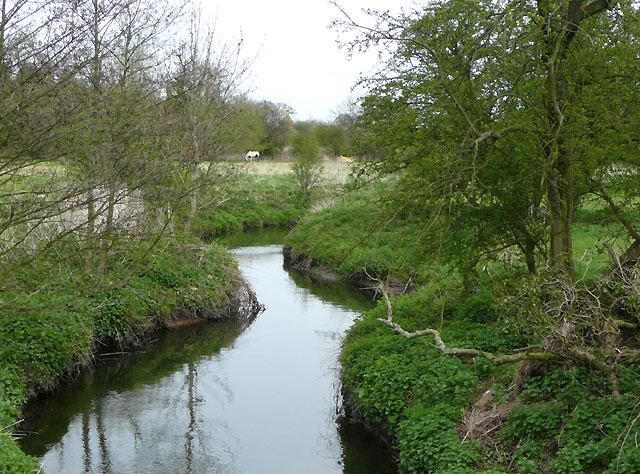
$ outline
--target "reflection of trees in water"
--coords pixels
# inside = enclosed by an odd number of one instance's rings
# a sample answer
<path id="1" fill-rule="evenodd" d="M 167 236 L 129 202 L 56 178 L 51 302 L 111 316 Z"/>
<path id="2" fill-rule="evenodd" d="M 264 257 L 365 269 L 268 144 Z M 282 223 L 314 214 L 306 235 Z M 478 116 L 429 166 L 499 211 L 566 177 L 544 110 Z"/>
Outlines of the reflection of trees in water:
<path id="1" fill-rule="evenodd" d="M 103 403 L 104 399 L 100 399 L 97 403 L 95 414 L 96 418 L 96 429 L 98 436 L 98 441 L 100 456 L 101 454 L 100 472 L 105 473 L 111 473 L 111 465 L 109 451 L 107 444 L 106 431 L 103 421 L 103 416 L 104 412 L 103 407 Z"/>
<path id="2" fill-rule="evenodd" d="M 349 286 L 342 282 L 328 282 L 320 281 L 312 277 L 307 274 L 303 274 L 296 271 L 287 269 L 287 272 L 298 288 L 304 288 L 324 302 L 327 302 L 354 311 L 364 311 L 375 307 L 375 302 L 372 293 Z"/>
<path id="3" fill-rule="evenodd" d="M 124 466 L 142 453 L 155 452 L 146 463 L 150 472 L 156 472 L 160 462 L 176 459 L 177 472 L 183 472 L 187 465 L 196 473 L 199 465 L 206 473 L 215 468 L 215 472 L 228 472 L 233 469 L 233 462 L 223 465 L 229 459 L 231 450 L 222 446 L 217 457 L 212 448 L 214 438 L 228 438 L 228 431 L 221 423 L 211 422 L 203 423 L 203 414 L 198 411 L 202 401 L 199 395 L 204 380 L 199 380 L 198 360 L 218 353 L 222 348 L 230 346 L 237 337 L 252 324 L 252 320 L 205 323 L 168 332 L 159 336 L 159 340 L 145 351 L 102 363 L 78 385 L 61 389 L 58 393 L 30 404 L 24 412 L 31 420 L 27 430 L 37 433 L 41 431 L 49 436 L 33 436 L 22 440 L 23 449 L 32 455 L 43 456 L 46 452 L 52 465 L 71 466 L 72 470 L 99 473 L 119 472 L 118 466 Z M 213 374 L 207 374 L 207 378 L 214 377 L 213 385 L 220 388 L 220 404 L 234 396 L 227 383 Z M 141 411 L 140 407 L 151 406 L 157 412 Z M 74 460 L 70 459 L 74 452 L 80 457 Z M 184 422 L 184 430 L 177 429 Z M 59 472 L 67 472 L 63 467 Z"/>
<path id="4" fill-rule="evenodd" d="M 89 413 L 85 412 L 82 415 L 82 433 L 83 455 L 83 463 L 85 472 L 92 472 L 91 463 L 92 455 L 91 457 L 90 438 L 90 432 Z"/>
<path id="5" fill-rule="evenodd" d="M 131 463 L 141 472 L 211 472 L 222 473 L 235 471 L 234 460 L 230 443 L 235 443 L 227 427 L 209 413 L 202 413 L 203 399 L 199 394 L 203 390 L 204 380 L 200 375 L 198 363 L 192 361 L 185 364 L 182 370 L 150 387 L 126 393 L 111 393 L 92 404 L 90 408 L 75 418 L 71 423 L 68 436 L 50 450 L 48 460 L 45 456 L 45 467 L 60 466 L 59 472 L 77 472 L 79 468 L 82 472 L 103 474 L 128 471 Z M 74 462 L 69 456 L 75 451 L 72 441 L 76 436 L 74 432 L 78 434 L 82 458 Z M 156 394 L 151 413 L 148 404 L 151 394 Z M 139 410 L 142 405 L 146 410 Z"/>
<path id="6" fill-rule="evenodd" d="M 195 397 L 195 390 L 194 383 L 196 372 L 193 363 L 189 363 L 187 375 L 188 392 L 187 405 L 189 416 L 188 428 L 185 436 L 186 440 L 185 442 L 186 472 L 192 472 L 193 450 L 193 439 L 196 429 L 195 406 L 196 402 Z"/>

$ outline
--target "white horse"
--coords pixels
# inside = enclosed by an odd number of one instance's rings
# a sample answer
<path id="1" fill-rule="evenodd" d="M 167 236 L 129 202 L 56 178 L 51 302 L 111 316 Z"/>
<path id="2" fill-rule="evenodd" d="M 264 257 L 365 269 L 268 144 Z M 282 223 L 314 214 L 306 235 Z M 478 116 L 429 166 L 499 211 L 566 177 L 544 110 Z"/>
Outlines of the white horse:
<path id="1" fill-rule="evenodd" d="M 249 151 L 245 156 L 245 160 L 246 162 L 250 162 L 254 159 L 258 159 L 260 157 L 260 153 L 257 151 Z"/>

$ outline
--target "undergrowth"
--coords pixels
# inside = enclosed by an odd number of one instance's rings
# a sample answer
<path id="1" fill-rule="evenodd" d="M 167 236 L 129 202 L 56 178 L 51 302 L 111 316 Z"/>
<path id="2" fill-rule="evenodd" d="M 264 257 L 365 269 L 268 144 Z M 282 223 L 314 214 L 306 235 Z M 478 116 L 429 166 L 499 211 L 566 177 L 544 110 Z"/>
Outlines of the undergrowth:
<path id="1" fill-rule="evenodd" d="M 637 443 L 638 431 L 640 379 L 630 366 L 623 381 L 625 396 L 619 401 L 609 395 L 606 382 L 601 375 L 587 369 L 560 365 L 540 366 L 516 389 L 517 369 L 511 366 L 494 367 L 483 359 L 467 360 L 441 354 L 434 346 L 430 336 L 410 340 L 395 334 L 376 319 L 386 317 L 386 308 L 381 302 L 376 309 L 364 314 L 347 333 L 341 357 L 344 387 L 356 412 L 364 419 L 375 423 L 393 436 L 400 468 L 403 472 L 460 474 L 474 472 L 486 472 L 577 474 L 581 473 L 628 474 L 640 472 L 640 449 Z M 409 295 L 393 298 L 394 319 L 409 330 L 427 327 L 442 327 L 442 338 L 452 346 L 477 348 L 500 353 L 509 353 L 527 343 L 518 336 L 505 332 L 482 297 L 450 292 L 449 302 L 441 311 L 433 288 L 425 287 Z M 497 428 L 485 436 L 467 436 L 475 427 L 469 427 L 471 412 L 500 410 L 500 419 L 491 419 Z M 479 408 L 475 403 L 488 388 L 492 393 L 488 405 Z"/>

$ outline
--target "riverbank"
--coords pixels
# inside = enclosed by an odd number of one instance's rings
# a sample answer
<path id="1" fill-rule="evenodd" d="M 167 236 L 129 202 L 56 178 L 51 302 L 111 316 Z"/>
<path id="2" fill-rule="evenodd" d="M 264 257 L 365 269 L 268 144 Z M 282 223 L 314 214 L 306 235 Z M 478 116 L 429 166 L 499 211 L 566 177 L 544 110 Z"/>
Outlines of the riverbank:
<path id="1" fill-rule="evenodd" d="M 234 259 L 223 246 L 207 243 L 203 239 L 253 228 L 292 225 L 306 211 L 297 195 L 297 185 L 293 176 L 275 172 L 261 175 L 243 174 L 226 189 L 208 188 L 201 193 L 203 204 L 192 225 L 188 236 L 119 236 L 108 253 L 106 264 L 98 251 L 92 258 L 72 236 L 59 242 L 15 276 L 16 283 L 14 291 L 5 293 L 0 301 L 0 397 L 0 472 L 18 473 L 39 471 L 38 461 L 21 452 L 14 440 L 20 409 L 31 396 L 55 389 L 60 382 L 72 380 L 82 371 L 91 370 L 94 354 L 105 347 L 116 347 L 118 351 L 144 346 L 154 332 L 203 320 L 215 320 L 253 317 L 261 308 L 253 293 L 239 273 Z M 186 215 L 178 211 L 173 217 L 172 228 L 183 229 Z M 58 255 L 77 255 L 60 261 Z"/>
<path id="2" fill-rule="evenodd" d="M 473 472 L 489 474 L 578 473 L 620 474 L 640 472 L 640 448 L 629 440 L 638 430 L 640 383 L 636 359 L 620 359 L 617 366 L 621 396 L 614 395 L 605 374 L 571 360 L 556 362 L 524 362 L 494 366 L 484 357 L 461 357 L 441 352 L 431 335 L 413 338 L 402 337 L 380 321 L 390 317 L 386 302 L 382 299 L 375 310 L 365 312 L 348 331 L 341 354 L 343 392 L 348 415 L 364 423 L 395 448 L 402 472 L 459 474 Z M 446 346 L 495 354 L 515 354 L 540 342 L 507 318 L 508 311 L 527 312 L 526 293 L 513 300 L 516 307 L 498 306 L 505 293 L 521 281 L 495 263 L 470 283 L 441 262 L 437 253 L 407 215 L 387 222 L 384 208 L 374 200 L 360 197 L 349 198 L 302 220 L 285 240 L 290 249 L 289 261 L 313 272 L 317 267 L 346 281 L 358 273 L 412 283 L 410 294 L 390 296 L 394 322 L 410 332 L 435 327 Z M 636 334 L 625 334 L 626 345 L 638 346 Z"/>
<path id="3" fill-rule="evenodd" d="M 193 224 L 191 233 L 204 240 L 209 240 L 215 237 L 231 233 L 266 227 L 291 227 L 306 213 L 306 208 L 298 194 L 298 186 L 293 176 L 285 174 L 258 175 L 248 174 L 242 176 L 238 181 L 233 183 L 233 188 L 228 190 L 221 196 L 219 190 L 208 190 L 202 201 L 206 203 L 201 209 Z"/>
<path id="4" fill-rule="evenodd" d="M 317 275 L 321 278 L 334 279 L 369 286 L 380 279 L 390 282 L 390 290 L 395 293 L 404 293 L 428 280 L 433 259 L 429 254 L 427 245 L 419 245 L 426 238 L 420 223 L 407 216 L 394 218 L 380 208 L 378 192 L 361 192 L 335 201 L 321 210 L 305 216 L 285 238 L 285 260 L 292 268 Z"/>
<path id="5" fill-rule="evenodd" d="M 372 298 L 339 285 L 316 283 L 282 268 L 281 246 L 272 244 L 269 233 L 253 232 L 254 242 L 232 251 L 243 274 L 267 308 L 250 326 L 233 322 L 202 324 L 164 333 L 147 347 L 118 358 L 98 363 L 92 373 L 73 385 L 28 405 L 24 414 L 32 422 L 28 429 L 40 433 L 21 441 L 23 449 L 41 460 L 47 472 L 158 472 L 322 472 L 328 474 L 359 472 L 398 473 L 387 450 L 364 432 L 335 418 L 338 373 L 336 366 L 339 345 L 344 331 L 361 310 L 372 307 Z"/>
<path id="6" fill-rule="evenodd" d="M 29 472 L 39 467 L 36 461 L 23 455 L 11 438 L 11 429 L 17 421 L 20 408 L 29 397 L 54 389 L 61 381 L 72 380 L 78 372 L 91 367 L 94 353 L 105 346 L 115 346 L 122 350 L 143 346 L 154 331 L 163 330 L 179 321 L 196 319 L 219 320 L 233 318 L 252 318 L 261 308 L 253 293 L 239 273 L 232 257 L 221 247 L 187 239 L 165 238 L 157 242 L 147 242 L 134 248 L 124 246 L 112 255 L 105 273 L 98 278 L 87 271 L 83 259 L 60 262 L 54 273 L 44 273 L 38 278 L 34 278 L 10 295 L 4 295 L 0 329 L 0 358 L 3 362 L 0 372 L 0 421 L 3 431 L 0 437 L 0 472 Z"/>

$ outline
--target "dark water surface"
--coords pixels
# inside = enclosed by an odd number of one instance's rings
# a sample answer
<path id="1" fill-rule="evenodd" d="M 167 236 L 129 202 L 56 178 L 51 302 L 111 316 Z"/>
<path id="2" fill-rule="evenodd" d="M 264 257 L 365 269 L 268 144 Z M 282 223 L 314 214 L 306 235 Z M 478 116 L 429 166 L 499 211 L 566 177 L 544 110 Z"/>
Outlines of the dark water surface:
<path id="1" fill-rule="evenodd" d="M 202 324 L 164 333 L 146 351 L 98 363 L 95 371 L 71 387 L 64 388 L 54 395 L 35 402 L 27 408 L 28 430 L 39 433 L 22 440 L 24 451 L 40 458 L 47 473 L 231 473 L 252 474 L 271 473 L 312 474 L 316 473 L 385 474 L 398 472 L 385 448 L 358 426 L 336 420 L 337 392 L 337 356 L 342 335 L 358 312 L 372 305 L 371 299 L 342 287 L 317 284 L 283 270 L 280 244 L 260 247 L 242 247 L 234 251 L 244 274 L 267 309 L 251 325 L 234 322 Z"/>

